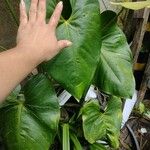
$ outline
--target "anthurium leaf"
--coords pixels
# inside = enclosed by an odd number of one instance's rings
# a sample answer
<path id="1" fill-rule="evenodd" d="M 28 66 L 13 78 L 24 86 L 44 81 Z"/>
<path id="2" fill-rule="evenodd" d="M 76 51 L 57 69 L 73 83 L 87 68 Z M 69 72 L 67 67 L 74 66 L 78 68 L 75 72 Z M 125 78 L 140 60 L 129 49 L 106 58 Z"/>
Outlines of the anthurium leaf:
<path id="1" fill-rule="evenodd" d="M 112 98 L 109 98 L 107 106 L 105 111 L 103 113 L 100 109 L 99 102 L 96 100 L 92 100 L 86 103 L 85 104 L 82 109 L 82 113 L 83 127 L 84 135 L 87 141 L 92 144 L 99 140 L 105 139 L 110 142 L 110 145 L 114 148 L 118 148 L 119 144 L 119 140 L 118 142 L 120 131 L 122 117 L 122 113 L 121 109 L 122 103 L 120 99 L 121 98 L 114 97 L 110 97 Z"/>
<path id="2" fill-rule="evenodd" d="M 129 9 L 136 10 L 142 9 L 146 7 L 148 7 L 149 9 L 150 5 L 150 0 L 146 0 L 148 1 L 144 1 L 132 2 L 111 2 L 111 4 L 116 5 L 118 5 Z"/>
<path id="3" fill-rule="evenodd" d="M 90 145 L 90 150 L 107 150 L 107 149 L 104 145 L 97 143 Z"/>
<path id="4" fill-rule="evenodd" d="M 59 110 L 59 106 L 57 98 L 51 84 L 47 78 L 44 75 L 40 74 L 30 79 L 23 89 L 24 93 L 24 96 L 23 94 L 18 96 L 18 98 L 6 101 L 2 108 L 0 109 L 1 133 L 5 145 L 7 149 L 16 150 L 48 150 L 54 139 L 56 132 L 59 120 L 60 113 Z"/>
<path id="5" fill-rule="evenodd" d="M 131 51 L 128 45 L 124 34 L 121 30 L 117 25 L 116 23 L 116 19 L 117 17 L 115 13 L 111 11 L 105 11 L 105 12 L 101 14 L 102 27 L 102 45 L 100 57 L 100 60 L 96 75 L 96 84 L 100 89 L 108 94 L 111 94 L 120 97 L 128 98 L 132 96 L 134 91 L 135 85 L 135 83 L 132 70 L 132 58 Z"/>
<path id="6" fill-rule="evenodd" d="M 64 20 L 69 16 L 63 16 L 61 20 L 57 29 L 57 35 L 58 39 L 67 39 L 73 42 L 73 45 L 70 47 L 62 50 L 60 54 L 58 54 L 55 58 L 48 62 L 42 65 L 43 70 L 51 76 L 65 88 L 69 92 L 77 99 L 79 99 L 85 95 L 91 83 L 98 63 L 99 59 L 101 43 L 100 40 L 100 25 L 99 8 L 99 4 L 98 0 L 75 0 L 77 1 L 70 0 L 70 5 L 72 8 L 71 15 L 68 20 Z M 48 4 L 47 9 L 47 17 L 50 17 L 56 4 L 57 4 L 57 0 L 49 0 L 47 4 Z M 66 7 L 64 4 L 64 10 Z M 65 15 L 66 13 L 62 14 Z"/>

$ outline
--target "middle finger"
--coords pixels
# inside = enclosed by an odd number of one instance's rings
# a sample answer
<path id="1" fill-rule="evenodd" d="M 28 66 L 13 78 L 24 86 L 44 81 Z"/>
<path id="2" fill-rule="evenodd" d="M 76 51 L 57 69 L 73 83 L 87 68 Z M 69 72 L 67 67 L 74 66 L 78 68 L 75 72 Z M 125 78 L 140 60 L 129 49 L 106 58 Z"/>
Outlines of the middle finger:
<path id="1" fill-rule="evenodd" d="M 31 0 L 31 4 L 29 14 L 29 22 L 33 22 L 31 23 L 35 22 L 37 15 L 37 8 L 38 0 Z"/>

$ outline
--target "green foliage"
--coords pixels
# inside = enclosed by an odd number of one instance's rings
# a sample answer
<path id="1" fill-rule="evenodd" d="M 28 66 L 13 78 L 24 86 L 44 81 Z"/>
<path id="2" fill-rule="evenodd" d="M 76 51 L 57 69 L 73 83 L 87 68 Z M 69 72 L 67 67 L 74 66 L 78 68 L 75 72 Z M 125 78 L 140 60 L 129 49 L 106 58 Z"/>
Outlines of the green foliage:
<path id="1" fill-rule="evenodd" d="M 122 104 L 119 97 L 124 98 L 132 96 L 134 89 L 134 82 L 132 70 L 132 56 L 124 35 L 117 25 L 117 15 L 111 11 L 106 11 L 100 15 L 99 5 L 98 0 L 63 0 L 64 4 L 64 9 L 56 32 L 58 39 L 68 39 L 74 43 L 71 47 L 63 49 L 60 54 L 48 62 L 42 63 L 39 67 L 41 72 L 38 75 L 31 78 L 20 91 L 20 88 L 15 91 L 8 97 L 6 102 L 0 107 L 0 133 L 7 149 L 16 150 L 34 150 L 48 150 L 50 146 L 54 143 L 54 137 L 58 132 L 58 138 L 64 150 L 70 150 L 70 141 L 72 141 L 74 150 L 82 150 L 85 145 L 91 150 L 103 150 L 107 149 L 104 145 L 97 143 L 97 140 L 105 140 L 112 148 L 118 148 L 119 144 L 119 132 L 121 124 L 121 112 Z M 69 92 L 78 100 L 78 104 L 74 102 L 72 104 L 73 107 L 62 106 L 64 111 L 60 112 L 64 115 L 67 114 L 67 121 L 61 118 L 60 126 L 62 127 L 62 131 L 57 130 L 60 118 L 60 113 L 59 106 L 56 94 L 50 81 L 50 79 L 54 80 L 61 85 L 61 87 Z M 97 100 L 92 100 L 84 104 L 84 98 L 88 89 L 92 82 L 102 91 L 108 94 L 109 97 L 107 105 L 103 112 L 100 108 L 101 106 Z M 47 21 L 49 20 L 58 1 L 59 0 L 47 0 Z M 29 11 L 30 5 L 30 0 L 25 0 L 27 7 L 27 11 Z M 81 107 L 82 117 L 76 117 Z M 81 130 L 74 130 L 69 128 L 77 129 L 78 125 Z M 83 132 L 81 127 L 83 122 Z M 77 110 L 76 106 L 80 106 Z"/>
<path id="2" fill-rule="evenodd" d="M 99 102 L 96 100 L 92 100 L 86 103 L 85 104 L 82 109 L 82 113 L 83 127 L 84 135 L 87 141 L 92 144 L 99 140 L 105 139 L 109 141 L 111 146 L 114 148 L 118 148 L 119 144 L 119 140 L 118 142 L 120 131 L 120 127 L 122 119 L 122 113 L 121 108 L 122 104 L 120 98 L 115 97 L 111 97 L 110 99 L 109 97 L 108 103 L 106 107 L 106 109 L 103 113 L 100 109 Z"/>
<path id="3" fill-rule="evenodd" d="M 74 133 L 70 133 L 70 138 L 74 144 L 74 150 L 83 150 L 83 149 L 77 137 Z"/>
<path id="4" fill-rule="evenodd" d="M 101 43 L 100 36 L 100 27 L 99 4 L 97 0 L 92 1 L 86 0 L 82 1 L 80 0 L 76 0 L 76 2 L 70 1 L 72 9 L 72 13 L 69 19 L 65 20 L 63 16 L 57 29 L 57 35 L 58 39 L 68 39 L 74 43 L 71 47 L 65 49 L 52 60 L 42 65 L 44 71 L 45 71 L 51 76 L 59 83 L 76 98 L 80 100 L 83 95 L 84 97 L 92 81 L 99 59 Z M 56 4 L 55 0 L 51 0 L 48 4 L 47 9 L 51 11 L 47 13 L 48 18 L 52 13 L 54 8 L 54 4 Z"/>
<path id="5" fill-rule="evenodd" d="M 19 26 L 19 22 L 15 12 L 12 6 L 12 4 L 10 0 L 5 0 L 5 2 L 7 6 L 7 7 L 11 14 L 13 18 L 15 23 L 16 23 L 17 26 Z"/>
<path id="6" fill-rule="evenodd" d="M 137 10 L 145 8 L 145 7 L 150 8 L 150 0 L 146 0 L 146 1 L 131 2 L 111 2 L 111 4 L 115 5 L 119 5 L 126 8 L 134 10 Z"/>
<path id="7" fill-rule="evenodd" d="M 62 125 L 63 135 L 63 150 L 70 150 L 70 144 L 69 131 L 69 124 L 64 124 Z"/>
<path id="8" fill-rule="evenodd" d="M 40 74 L 30 79 L 23 89 L 24 93 L 24 97 L 23 95 L 18 96 L 20 97 L 15 96 L 17 97 L 12 96 L 12 100 L 9 96 L 9 100 L 6 101 L 0 111 L 1 131 L 4 143 L 7 149 L 16 150 L 23 150 L 25 149 L 32 150 L 33 148 L 37 150 L 48 149 L 51 143 L 52 145 L 54 138 L 54 137 L 56 133 L 59 120 L 59 107 L 58 103 L 57 98 L 49 80 L 43 75 Z"/>
<path id="9" fill-rule="evenodd" d="M 143 114 L 145 111 L 145 105 L 141 102 L 140 101 L 139 108 L 138 109 L 141 114 Z"/>
<path id="10" fill-rule="evenodd" d="M 127 43 L 125 36 L 121 30 L 117 25 L 116 20 L 117 22 L 117 17 L 115 13 L 111 11 L 105 11 L 105 12 L 101 14 L 102 37 L 102 45 L 99 65 L 97 70 L 96 79 L 95 83 L 101 90 L 109 94 L 111 94 L 120 97 L 128 98 L 132 96 L 133 94 L 135 85 L 134 80 L 132 69 L 132 57 L 131 52 Z"/>
<path id="11" fill-rule="evenodd" d="M 0 52 L 7 50 L 6 49 L 5 47 L 4 49 L 4 47 L 0 45 Z"/>
<path id="12" fill-rule="evenodd" d="M 144 112 L 144 116 L 146 116 L 149 120 L 150 118 L 150 109 L 149 109 Z"/>

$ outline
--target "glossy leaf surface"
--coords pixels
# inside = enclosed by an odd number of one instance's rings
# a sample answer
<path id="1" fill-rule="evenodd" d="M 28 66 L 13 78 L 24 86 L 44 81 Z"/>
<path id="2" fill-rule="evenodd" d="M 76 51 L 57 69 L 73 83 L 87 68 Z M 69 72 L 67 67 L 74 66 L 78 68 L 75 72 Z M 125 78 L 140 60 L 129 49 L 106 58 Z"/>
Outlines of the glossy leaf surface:
<path id="1" fill-rule="evenodd" d="M 48 79 L 43 75 L 37 75 L 28 81 L 23 90 L 24 92 L 24 97 L 23 95 L 19 95 L 19 96 L 15 98 L 14 96 L 9 98 L 3 105 L 0 110 L 1 132 L 4 142 L 6 149 L 15 150 L 48 150 L 53 141 L 54 138 L 56 133 L 59 120 L 60 113 L 59 110 L 59 105 L 54 91 Z"/>
<path id="2" fill-rule="evenodd" d="M 61 18 L 59 25 L 57 29 L 57 35 L 58 39 L 68 39 L 74 43 L 70 48 L 65 49 L 52 60 L 47 63 L 43 64 L 43 69 L 58 82 L 69 92 L 76 98 L 79 99 L 84 96 L 88 89 L 91 83 L 98 63 L 99 59 L 101 43 L 100 40 L 100 26 L 99 5 L 98 0 L 70 0 L 70 5 L 72 10 L 71 15 L 68 20 L 64 20 L 65 16 Z M 50 17 L 56 4 L 57 4 L 57 0 L 49 0 L 47 3 L 47 18 Z M 65 15 L 65 9 L 68 9 L 64 4 L 64 11 L 63 15 Z"/>
<path id="3" fill-rule="evenodd" d="M 134 91 L 135 85 L 135 83 L 132 70 L 132 58 L 131 51 L 127 42 L 124 34 L 121 30 L 117 25 L 116 21 L 117 17 L 115 13 L 111 11 L 105 11 L 105 12 L 101 14 L 102 27 L 102 46 L 101 50 L 99 66 L 98 67 L 96 77 L 96 84 L 100 89 L 108 94 L 114 95 L 120 97 L 128 98 L 132 96 Z"/>
<path id="4" fill-rule="evenodd" d="M 111 97 L 113 98 L 109 98 L 107 106 L 105 111 L 104 112 L 100 111 L 100 109 L 99 102 L 96 100 L 92 100 L 86 103 L 83 107 L 82 111 L 82 115 L 83 125 L 84 135 L 87 141 L 92 144 L 96 142 L 98 140 L 107 139 L 110 143 L 110 145 L 114 148 L 118 148 L 119 144 L 119 140 L 118 142 L 120 131 L 122 117 L 122 113 L 121 109 L 122 103 L 120 99 L 116 97 Z"/>

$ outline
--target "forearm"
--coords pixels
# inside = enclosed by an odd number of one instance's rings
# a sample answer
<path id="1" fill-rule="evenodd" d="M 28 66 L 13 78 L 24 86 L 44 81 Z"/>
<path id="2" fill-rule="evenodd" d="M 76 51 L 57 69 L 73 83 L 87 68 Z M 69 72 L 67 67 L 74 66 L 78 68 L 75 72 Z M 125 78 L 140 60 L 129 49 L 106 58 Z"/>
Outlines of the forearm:
<path id="1" fill-rule="evenodd" d="M 0 53 L 0 102 L 1 102 L 9 95 L 10 91 L 12 91 L 20 82 L 21 81 L 34 69 L 39 62 L 32 56 L 32 54 L 25 50 L 22 50 L 18 48 L 16 48 Z"/>
<path id="2" fill-rule="evenodd" d="M 0 102 L 6 98 L 9 94 L 27 75 L 39 64 L 44 61 L 50 60 L 52 58 L 57 55 L 60 50 L 69 46 L 71 46 L 71 42 L 67 40 L 57 40 L 56 34 L 56 28 L 58 24 L 61 14 L 63 7 L 63 3 L 60 1 L 56 7 L 53 14 L 48 23 L 45 22 L 46 12 L 46 0 L 32 0 L 31 3 L 31 7 L 29 12 L 29 16 L 27 16 L 26 9 L 26 7 L 24 1 L 22 0 L 20 6 L 20 25 L 18 30 L 17 39 L 17 47 L 13 49 L 0 53 Z"/>

